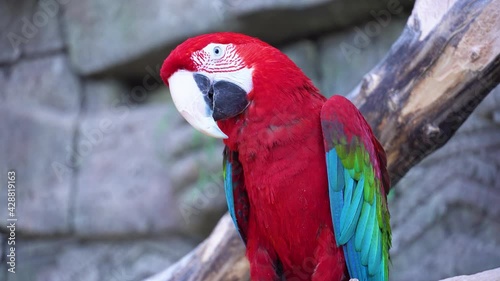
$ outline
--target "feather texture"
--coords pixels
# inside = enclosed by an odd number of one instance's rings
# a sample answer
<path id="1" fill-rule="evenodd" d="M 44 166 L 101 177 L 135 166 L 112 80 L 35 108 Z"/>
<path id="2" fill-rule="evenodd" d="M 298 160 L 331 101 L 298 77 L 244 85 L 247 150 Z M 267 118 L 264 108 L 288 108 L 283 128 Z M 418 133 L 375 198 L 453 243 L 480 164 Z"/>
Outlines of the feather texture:
<path id="1" fill-rule="evenodd" d="M 321 116 L 326 155 L 330 203 L 335 236 L 337 244 L 343 246 L 347 266 L 351 278 L 356 278 L 362 281 L 388 281 L 388 272 L 390 240 L 391 233 L 389 223 L 389 215 L 386 202 L 386 193 L 388 180 L 385 164 L 385 155 L 363 117 L 350 101 L 340 96 L 335 96 L 326 102 L 323 107 Z"/>
<path id="2" fill-rule="evenodd" d="M 241 169 L 241 164 L 238 159 L 238 154 L 231 151 L 226 147 L 224 151 L 223 164 L 224 189 L 229 212 L 235 226 L 242 240 L 246 242 L 247 238 L 249 203 L 244 181 L 242 167 Z"/>
<path id="3" fill-rule="evenodd" d="M 246 94 L 250 105 L 237 116 L 217 121 L 217 125 L 228 137 L 224 142 L 224 187 L 229 210 L 233 221 L 240 235 L 246 244 L 251 278 L 255 280 L 345 280 L 347 275 L 363 280 L 387 281 L 388 250 L 390 246 L 390 230 L 385 200 L 385 196 L 389 183 L 384 153 L 357 109 L 344 98 L 334 97 L 327 100 L 296 65 L 279 50 L 255 38 L 235 33 L 216 33 L 198 36 L 187 40 L 172 51 L 162 66 L 161 76 L 167 85 L 170 77 L 179 70 L 195 73 L 207 69 L 204 60 L 196 59 L 209 44 L 230 44 L 237 53 L 239 67 L 252 69 L 252 90 Z M 234 73 L 223 77 L 230 80 L 238 80 L 238 75 Z"/>

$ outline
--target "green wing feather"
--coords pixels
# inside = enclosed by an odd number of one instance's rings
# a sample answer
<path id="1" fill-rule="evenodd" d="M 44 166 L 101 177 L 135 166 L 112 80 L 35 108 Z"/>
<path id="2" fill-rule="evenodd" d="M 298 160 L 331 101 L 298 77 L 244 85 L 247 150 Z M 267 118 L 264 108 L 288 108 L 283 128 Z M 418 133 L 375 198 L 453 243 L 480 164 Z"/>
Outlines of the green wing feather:
<path id="1" fill-rule="evenodd" d="M 388 281 L 389 250 L 391 246 L 391 233 L 386 198 L 389 182 L 386 167 L 385 154 L 381 146 L 373 135 L 369 126 L 356 108 L 346 99 L 335 95 L 324 106 L 322 112 L 322 123 L 326 154 L 331 209 L 336 241 L 338 245 L 343 247 L 347 266 L 351 278 L 356 278 L 362 281 Z"/>

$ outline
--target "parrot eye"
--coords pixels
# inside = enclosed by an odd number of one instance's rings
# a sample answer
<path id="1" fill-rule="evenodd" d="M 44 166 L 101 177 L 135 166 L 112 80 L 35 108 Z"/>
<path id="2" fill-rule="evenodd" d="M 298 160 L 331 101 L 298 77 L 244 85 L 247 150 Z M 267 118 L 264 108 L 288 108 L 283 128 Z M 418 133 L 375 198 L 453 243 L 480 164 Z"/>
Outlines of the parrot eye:
<path id="1" fill-rule="evenodd" d="M 213 49 L 213 54 L 214 58 L 218 58 L 222 57 L 223 53 L 223 51 L 221 47 L 219 46 L 215 46 Z"/>

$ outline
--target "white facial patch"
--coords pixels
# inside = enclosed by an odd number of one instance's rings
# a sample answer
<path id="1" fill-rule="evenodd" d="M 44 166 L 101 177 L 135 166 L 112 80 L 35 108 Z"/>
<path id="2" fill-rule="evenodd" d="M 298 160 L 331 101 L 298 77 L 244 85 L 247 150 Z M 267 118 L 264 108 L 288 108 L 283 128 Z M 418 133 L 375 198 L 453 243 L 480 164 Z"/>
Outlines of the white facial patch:
<path id="1" fill-rule="evenodd" d="M 236 47 L 232 44 L 226 44 L 210 43 L 203 49 L 193 53 L 191 58 L 194 62 L 197 67 L 198 67 L 198 71 L 209 72 L 233 72 L 245 68 L 245 64 L 242 58 L 238 55 Z"/>
<path id="2" fill-rule="evenodd" d="M 189 123 L 196 129 L 210 136 L 218 138 L 227 138 L 227 135 L 222 132 L 211 115 L 211 111 L 206 103 L 202 94 L 193 77 L 193 73 L 185 70 L 179 70 L 172 75 L 168 80 L 171 94 L 174 103 L 178 111 L 185 119 Z"/>
<path id="3" fill-rule="evenodd" d="M 246 93 L 250 93 L 253 88 L 253 80 L 252 82 L 253 69 L 248 68 L 244 68 L 233 72 L 205 73 L 201 72 L 201 74 L 205 75 L 214 82 L 221 81 L 227 81 L 237 85 L 243 89 Z"/>

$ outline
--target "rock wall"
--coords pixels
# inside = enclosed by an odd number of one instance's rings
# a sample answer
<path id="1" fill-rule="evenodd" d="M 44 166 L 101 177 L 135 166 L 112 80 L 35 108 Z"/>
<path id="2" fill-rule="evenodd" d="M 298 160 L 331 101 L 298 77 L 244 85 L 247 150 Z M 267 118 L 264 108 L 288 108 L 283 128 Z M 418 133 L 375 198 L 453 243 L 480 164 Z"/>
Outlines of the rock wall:
<path id="1" fill-rule="evenodd" d="M 401 31 L 412 5 L 411 1 L 385 0 L 328 1 L 248 1 L 238 0 L 138 1 L 5 0 L 0 3 L 0 182 L 6 182 L 6 172 L 14 168 L 17 173 L 17 244 L 18 266 L 15 275 L 6 272 L 6 228 L 0 225 L 0 280 L 12 281 L 31 280 L 140 280 L 162 270 L 193 248 L 211 229 L 226 208 L 221 183 L 221 144 L 193 131 L 176 112 L 158 75 L 159 66 L 172 48 L 187 37 L 200 33 L 221 30 L 239 31 L 257 36 L 279 47 L 294 60 L 326 95 L 348 93 L 368 71 L 383 57 Z M 398 186 L 390 202 L 394 228 L 393 280 L 435 280 L 442 277 L 472 273 L 500 265 L 500 209 L 500 188 L 496 175 L 500 168 L 500 89 L 483 102 L 474 115 L 447 145 L 413 169 Z M 0 202 L 7 202 L 3 183 L 0 188 Z M 7 211 L 1 203 L 0 218 L 7 218 Z"/>
<path id="2" fill-rule="evenodd" d="M 487 96 L 447 144 L 412 169 L 394 189 L 393 197 L 389 201 L 393 229 L 392 270 L 392 280 L 435 280 L 456 275 L 471 274 L 488 269 L 500 267 L 500 200 L 500 184 L 497 173 L 500 169 L 500 87 L 497 88 Z"/>

